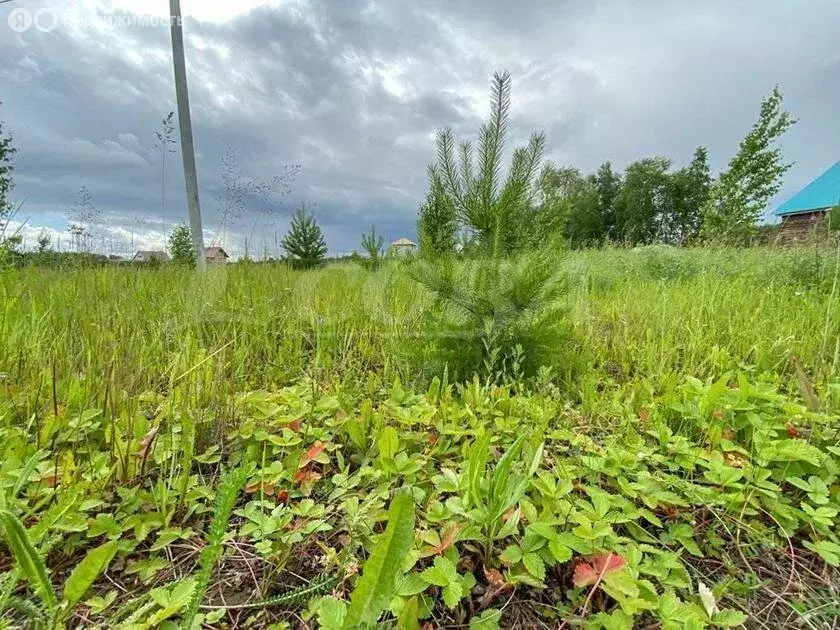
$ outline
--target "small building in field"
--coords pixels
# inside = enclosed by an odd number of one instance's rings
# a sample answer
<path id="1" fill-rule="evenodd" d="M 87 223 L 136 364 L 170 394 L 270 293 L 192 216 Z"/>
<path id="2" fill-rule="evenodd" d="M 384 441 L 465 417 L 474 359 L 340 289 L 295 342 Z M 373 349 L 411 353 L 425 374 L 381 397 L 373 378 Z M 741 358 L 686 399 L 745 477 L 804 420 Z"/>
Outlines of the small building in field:
<path id="1" fill-rule="evenodd" d="M 401 238 L 391 243 L 391 250 L 394 254 L 401 255 L 411 254 L 415 252 L 417 248 L 417 244 L 406 238 Z"/>
<path id="2" fill-rule="evenodd" d="M 792 243 L 803 240 L 825 219 L 834 207 L 840 205 L 840 160 L 790 199 L 776 209 L 775 215 L 781 218 L 778 240 L 785 243 Z"/>
<path id="3" fill-rule="evenodd" d="M 208 265 L 223 265 L 227 264 L 229 257 L 222 247 L 212 246 L 205 248 L 205 259 Z"/>
<path id="4" fill-rule="evenodd" d="M 158 250 L 141 250 L 136 252 L 131 262 L 144 263 L 164 263 L 169 261 L 170 259 L 169 255 L 164 251 Z"/>

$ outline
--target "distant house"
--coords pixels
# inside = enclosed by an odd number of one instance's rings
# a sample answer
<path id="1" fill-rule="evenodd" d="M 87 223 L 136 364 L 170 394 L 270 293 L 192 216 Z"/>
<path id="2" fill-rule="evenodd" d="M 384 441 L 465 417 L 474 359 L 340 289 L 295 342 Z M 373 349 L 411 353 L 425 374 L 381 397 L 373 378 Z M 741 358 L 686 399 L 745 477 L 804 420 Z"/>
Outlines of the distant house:
<path id="1" fill-rule="evenodd" d="M 795 242 L 807 237 L 816 226 L 826 217 L 833 207 L 840 205 L 840 160 L 800 191 L 794 196 L 776 209 L 775 214 L 781 218 L 781 225 L 778 238 L 780 242 Z"/>
<path id="2" fill-rule="evenodd" d="M 168 262 L 170 259 L 169 255 L 164 251 L 156 250 L 141 250 L 136 253 L 132 259 L 132 262 L 143 263 L 159 263 Z"/>
<path id="3" fill-rule="evenodd" d="M 417 244 L 410 240 L 405 238 L 401 238 L 391 243 L 391 251 L 398 255 L 412 254 L 417 248 Z"/>
<path id="4" fill-rule="evenodd" d="M 227 264 L 229 257 L 227 253 L 221 247 L 213 246 L 205 248 L 205 259 L 208 264 L 217 265 L 223 265 Z"/>

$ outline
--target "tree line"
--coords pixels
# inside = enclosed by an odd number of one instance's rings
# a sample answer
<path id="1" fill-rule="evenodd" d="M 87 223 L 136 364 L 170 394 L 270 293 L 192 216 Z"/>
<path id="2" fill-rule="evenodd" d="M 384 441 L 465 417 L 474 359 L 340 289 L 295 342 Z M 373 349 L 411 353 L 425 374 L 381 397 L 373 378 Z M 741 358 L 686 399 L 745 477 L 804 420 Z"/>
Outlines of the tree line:
<path id="1" fill-rule="evenodd" d="M 526 146 L 515 148 L 506 179 L 502 177 L 502 159 L 509 122 L 511 78 L 507 73 L 496 73 L 491 84 L 491 118 L 481 127 L 476 145 L 468 140 L 457 144 L 451 129 L 437 134 L 437 160 L 428 169 L 428 195 L 419 210 L 418 228 L 421 250 L 429 255 L 444 255 L 468 248 L 492 256 L 533 249 L 556 240 L 577 248 L 610 242 L 629 245 L 663 243 L 680 246 L 708 242 L 743 243 L 753 236 L 770 199 L 779 191 L 784 173 L 789 169 L 776 142 L 796 120 L 783 108 L 783 96 L 777 87 L 762 102 L 758 118 L 724 171 L 713 178 L 707 148 L 698 146 L 689 164 L 676 170 L 666 157 L 651 157 L 635 161 L 619 173 L 608 160 L 589 175 L 577 168 L 543 161 L 545 135 L 534 132 Z"/>
<path id="2" fill-rule="evenodd" d="M 667 157 L 651 157 L 635 161 L 619 173 L 608 160 L 593 173 L 543 160 L 546 138 L 542 132 L 534 132 L 526 145 L 515 149 L 507 174 L 503 176 L 502 158 L 506 146 L 511 104 L 511 76 L 507 73 L 496 73 L 491 83 L 491 116 L 481 128 L 476 142 L 457 142 L 451 129 L 437 132 L 437 160 L 428 167 L 428 195 L 419 210 L 418 233 L 422 253 L 437 256 L 463 251 L 491 257 L 535 249 L 556 242 L 579 248 L 610 242 L 629 245 L 657 243 L 688 245 L 703 242 L 744 243 L 754 235 L 768 202 L 780 189 L 782 178 L 791 165 L 784 162 L 777 141 L 795 121 L 783 107 L 783 96 L 777 87 L 762 102 L 757 120 L 724 171 L 713 178 L 706 147 L 698 147 L 688 165 L 675 170 Z M 318 263 L 327 254 L 322 233 L 311 215 L 301 207 L 281 245 L 289 258 L 305 268 Z M 8 250 L 18 244 L 15 235 L 4 234 L 13 211 L 7 196 L 11 190 L 14 150 L 11 137 L 0 128 L 0 240 Z M 88 192 L 83 186 L 71 231 L 77 251 L 85 253 L 93 205 Z M 171 113 L 157 137 L 163 161 L 173 141 Z M 278 186 L 286 193 L 299 165 L 262 191 L 265 197 Z M 365 239 L 363 247 L 375 262 L 381 249 Z M 175 250 L 188 235 L 180 225 L 176 237 Z M 161 206 L 164 211 L 164 162 L 162 161 Z"/>

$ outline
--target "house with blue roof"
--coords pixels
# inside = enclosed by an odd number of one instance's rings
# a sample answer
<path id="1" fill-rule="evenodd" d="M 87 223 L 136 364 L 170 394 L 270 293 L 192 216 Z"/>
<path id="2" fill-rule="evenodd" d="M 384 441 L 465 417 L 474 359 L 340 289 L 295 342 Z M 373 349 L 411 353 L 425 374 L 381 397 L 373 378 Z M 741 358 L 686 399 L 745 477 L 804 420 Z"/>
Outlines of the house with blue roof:
<path id="1" fill-rule="evenodd" d="M 820 223 L 826 218 L 831 209 L 840 205 L 840 160 L 791 198 L 776 209 L 774 214 L 781 218 L 782 223 L 778 239 L 785 241 L 796 241 L 806 236 Z"/>

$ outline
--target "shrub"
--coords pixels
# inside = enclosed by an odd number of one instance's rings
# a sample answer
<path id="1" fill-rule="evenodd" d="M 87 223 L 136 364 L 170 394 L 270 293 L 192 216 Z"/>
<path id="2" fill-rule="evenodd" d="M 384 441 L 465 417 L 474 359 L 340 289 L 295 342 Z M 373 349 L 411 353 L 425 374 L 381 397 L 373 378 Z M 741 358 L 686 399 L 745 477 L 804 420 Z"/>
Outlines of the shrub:
<path id="1" fill-rule="evenodd" d="M 565 293 L 566 283 L 559 273 L 557 256 L 544 252 L 535 252 L 516 259 L 486 259 L 458 263 L 453 261 L 421 262 L 410 270 L 414 278 L 435 295 L 435 307 L 426 313 L 424 344 L 432 337 L 432 361 L 438 369 L 446 366 L 455 377 L 467 379 L 476 373 L 493 381 L 534 376 L 542 365 L 556 365 L 563 359 L 571 339 L 571 329 L 561 297 Z"/>

